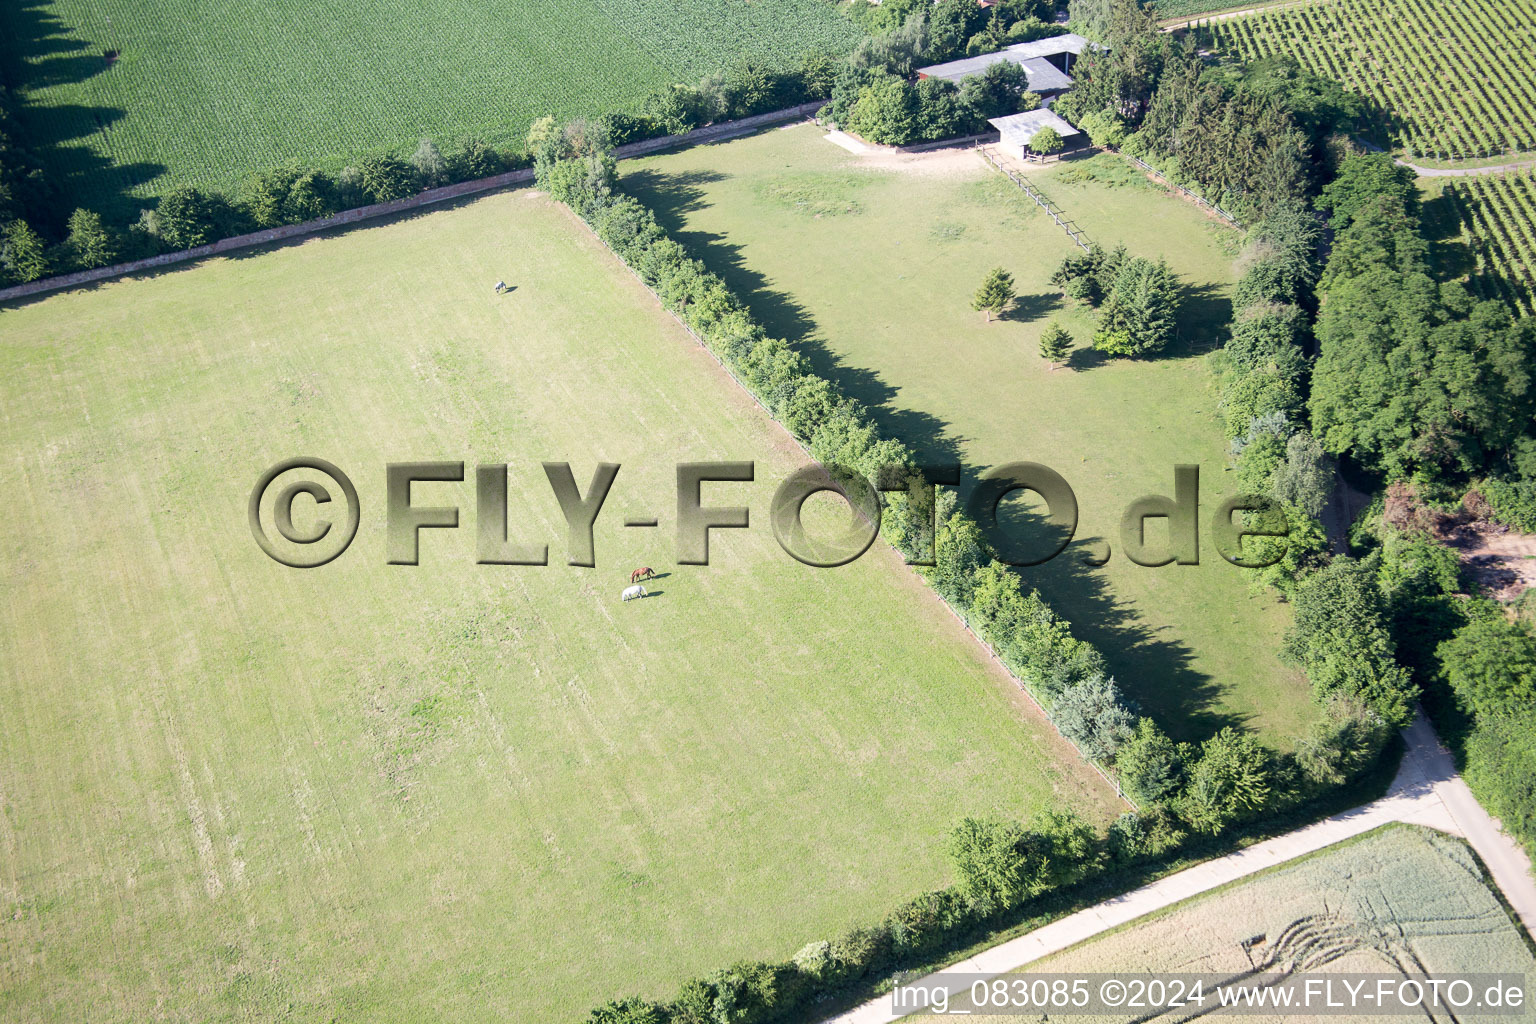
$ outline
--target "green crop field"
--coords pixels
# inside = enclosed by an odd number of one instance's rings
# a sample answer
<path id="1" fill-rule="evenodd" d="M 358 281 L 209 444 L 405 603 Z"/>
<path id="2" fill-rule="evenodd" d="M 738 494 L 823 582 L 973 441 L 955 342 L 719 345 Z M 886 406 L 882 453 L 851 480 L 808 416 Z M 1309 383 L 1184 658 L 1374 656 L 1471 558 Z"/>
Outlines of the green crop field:
<path id="1" fill-rule="evenodd" d="M 1399 973 L 1443 977 L 1476 972 L 1525 973 L 1528 987 L 1536 978 L 1536 961 L 1522 930 L 1492 890 L 1484 870 L 1464 842 L 1426 828 L 1396 824 L 1181 903 L 1031 965 L 1028 971 L 1048 974 L 1172 972 L 1241 976 L 1254 972 Z M 971 1018 L 989 1024 L 1008 1024 L 1020 1018 L 984 1015 Z M 1266 1024 L 1290 1016 L 1246 1015 L 1242 1019 Z M 1188 1020 L 1188 1012 L 1138 1018 L 1144 1020 Z M 1112 1018 L 1078 1016 L 1086 1024 L 1126 1018 L 1123 1014 Z M 1457 1019 L 1502 1020 L 1506 1017 L 1474 1014 Z"/>
<path id="2" fill-rule="evenodd" d="M 1479 158 L 1506 152 L 1536 149 L 1536 0 L 1330 0 L 1289 5 L 1247 16 L 1209 22 L 1200 32 L 1202 43 L 1245 59 L 1285 54 L 1315 72 L 1337 80 L 1366 96 L 1389 116 L 1391 139 L 1412 155 L 1437 159 Z"/>
<path id="3" fill-rule="evenodd" d="M 674 82 L 692 82 L 735 61 L 754 58 L 787 67 L 809 49 L 842 50 L 852 43 L 856 29 L 824 0 L 436 0 L 420 3 L 386 0 L 368 4 L 312 0 L 18 0 L 0 12 L 0 58 L 8 68 L 6 79 L 29 99 L 28 123 L 41 144 L 55 146 L 56 173 L 80 204 L 113 211 L 179 182 L 234 188 L 250 172 L 294 161 L 335 167 L 359 154 L 382 151 L 409 152 L 425 136 L 444 146 L 472 136 L 495 145 L 520 143 L 535 117 L 589 115 L 631 107 L 651 91 Z"/>
<path id="4" fill-rule="evenodd" d="M 780 551 L 767 524 L 768 497 L 804 456 L 571 215 L 529 190 L 349 233 L 75 291 L 0 311 L 5 570 L 0 583 L 0 1021 L 552 1021 L 624 992 L 659 996 L 734 959 L 789 956 L 804 942 L 883 915 L 896 902 L 948 881 L 941 837 L 961 815 L 1071 806 L 1100 824 L 1123 808 L 887 547 L 836 571 L 805 568 Z M 323 569 L 287 569 L 260 553 L 245 520 L 248 495 L 265 467 L 296 454 L 330 459 L 357 482 L 363 522 L 352 548 Z M 756 459 L 755 483 L 704 485 L 705 505 L 750 505 L 753 528 L 714 533 L 709 568 L 672 565 L 676 461 Z M 410 460 L 465 460 L 469 482 L 417 484 L 414 503 L 460 507 L 460 529 L 423 531 L 419 567 L 385 565 L 384 464 Z M 596 529 L 597 570 L 567 567 L 564 525 L 538 462 L 569 459 L 582 490 L 598 460 L 623 464 Z M 547 568 L 475 565 L 475 463 L 510 463 L 510 538 L 550 544 Z M 649 564 L 665 574 L 641 602 L 618 601 L 631 567 Z M 623 519 L 659 513 L 660 530 L 624 529 Z"/>
<path id="5" fill-rule="evenodd" d="M 1529 171 L 1443 179 L 1442 201 L 1451 204 L 1457 221 L 1470 243 L 1475 258 L 1473 284 L 1484 297 L 1505 299 L 1518 313 L 1536 313 L 1536 177 Z"/>
<path id="6" fill-rule="evenodd" d="M 1272 597 L 1251 590 L 1242 572 L 1221 560 L 1206 539 L 1201 566 L 1134 566 L 1119 552 L 1118 522 L 1127 504 L 1146 494 L 1172 494 L 1174 465 L 1191 462 L 1202 467 L 1202 531 L 1225 489 L 1227 453 L 1217 421 L 1217 394 L 1201 355 L 1227 314 L 1235 231 L 1215 224 L 1189 202 L 1173 198 L 1114 156 L 1064 162 L 1031 176 L 1093 239 L 1147 256 L 1166 256 L 1186 287 L 1183 340 L 1176 354 L 1154 360 L 1097 360 L 1084 346 L 1091 332 L 1086 313 L 1069 311 L 1047 278 L 1074 244 L 1033 203 L 973 152 L 954 151 L 910 157 L 856 156 L 830 143 L 815 126 L 796 126 L 737 141 L 622 163 L 623 182 L 657 211 L 685 245 L 725 278 L 774 332 L 798 343 L 820 371 L 871 407 L 884 429 L 929 456 L 952 457 L 974 468 L 1030 459 L 1055 468 L 1074 487 L 1081 510 L 1078 540 L 1061 557 L 1024 573 L 1085 638 L 1101 647 L 1123 689 L 1181 739 L 1199 737 L 1224 724 L 1249 726 L 1283 748 L 1315 715 L 1304 679 L 1277 659 L 1287 613 Z M 1007 319 L 989 324 L 969 306 L 985 270 L 999 263 L 1013 273 L 1021 297 Z M 1051 371 L 1038 355 L 1038 338 L 1051 317 L 1061 317 L 1080 342 L 1070 369 Z M 1115 551 L 1101 570 L 1084 563 L 1108 539 Z"/>

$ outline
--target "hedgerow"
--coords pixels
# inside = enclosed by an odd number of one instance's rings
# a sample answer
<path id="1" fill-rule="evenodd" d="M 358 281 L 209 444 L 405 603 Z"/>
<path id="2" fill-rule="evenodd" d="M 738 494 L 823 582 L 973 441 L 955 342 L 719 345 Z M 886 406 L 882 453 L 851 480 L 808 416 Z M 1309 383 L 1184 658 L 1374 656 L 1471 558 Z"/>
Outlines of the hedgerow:
<path id="1" fill-rule="evenodd" d="M 685 984 L 668 1003 L 626 999 L 595 1009 L 589 1020 L 606 1024 L 715 1024 L 790 1020 L 833 991 L 866 985 L 894 971 L 943 960 L 944 954 L 999 927 L 1034 901 L 1113 871 L 1171 854 L 1192 834 L 1214 835 L 1277 810 L 1291 808 L 1355 777 L 1372 766 L 1390 731 L 1381 713 L 1347 692 L 1326 694 L 1330 715 L 1301 744 L 1307 756 L 1281 755 L 1229 728 L 1199 745 L 1173 743 L 1122 701 L 1096 648 L 1072 636 L 1070 625 L 991 552 L 978 525 L 957 509 L 952 490 L 935 493 L 900 440 L 880 437 L 866 409 L 810 370 L 806 357 L 767 333 L 729 288 L 666 233 L 649 209 L 617 186 L 614 161 L 581 129 L 555 132 L 545 125 L 537 139 L 539 185 L 573 210 L 833 476 L 855 473 L 893 487 L 881 515 L 885 536 L 911 560 L 932 549 L 934 563 L 918 570 L 1051 715 L 1061 716 L 1063 732 L 1112 771 L 1125 750 L 1135 792 L 1149 801 L 1101 834 L 1069 814 L 1048 812 L 1031 822 L 966 818 L 950 832 L 949 851 L 956 882 L 903 903 L 878 923 L 806 945 L 788 961 L 739 963 Z"/>

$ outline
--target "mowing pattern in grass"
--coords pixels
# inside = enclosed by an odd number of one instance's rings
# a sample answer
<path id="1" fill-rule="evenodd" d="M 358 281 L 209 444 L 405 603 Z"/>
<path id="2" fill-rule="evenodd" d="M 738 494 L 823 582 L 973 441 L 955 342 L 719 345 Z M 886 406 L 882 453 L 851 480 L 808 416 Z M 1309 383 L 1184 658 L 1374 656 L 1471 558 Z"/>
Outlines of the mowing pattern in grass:
<path id="1" fill-rule="evenodd" d="M 1536 964 L 1521 931 L 1490 887 L 1482 868 L 1464 841 L 1425 828 L 1393 825 L 1191 900 L 1091 940 L 1031 966 L 1026 973 L 1189 972 L 1224 974 L 1236 980 L 1252 973 L 1426 973 L 1442 977 L 1471 972 L 1516 973 L 1531 978 Z M 972 1018 L 984 1024 L 1010 1024 L 1020 1018 L 984 1015 Z M 1073 1017 L 1086 1024 L 1127 1019 L 1123 1013 L 1112 1017 Z M 1189 1016 L 1173 1013 L 1156 1020 L 1189 1020 Z M 1301 1019 L 1264 1016 L 1259 1020 Z"/>
<path id="2" fill-rule="evenodd" d="M 1082 347 L 1092 332 L 1088 313 L 1068 307 L 1049 275 L 1076 246 L 1026 195 L 972 152 L 854 156 L 827 141 L 814 126 L 796 126 L 725 144 L 622 163 L 625 187 L 651 206 L 687 248 L 723 277 L 775 335 L 788 338 L 808 355 L 816 369 L 870 407 L 881 428 L 931 459 L 954 459 L 977 468 L 1024 460 L 1043 462 L 1064 475 L 1075 489 L 1082 514 L 1076 540 L 1060 558 L 1022 571 L 1081 636 L 1103 650 L 1122 689 L 1182 740 L 1203 737 L 1223 724 L 1250 726 L 1276 746 L 1287 747 L 1315 713 L 1304 680 L 1277 660 L 1287 611 L 1206 546 L 1201 565 L 1150 569 L 1130 564 L 1119 547 L 1119 519 L 1127 504 L 1145 494 L 1170 494 L 1174 465 L 1201 464 L 1203 518 L 1219 503 L 1227 460 L 1209 374 L 1200 358 L 1229 312 L 1233 232 L 1151 183 L 1112 154 L 1062 162 L 1029 174 L 1094 240 L 1171 261 L 1186 290 L 1180 341 L 1171 355 L 1154 360 L 1105 360 Z M 1014 275 L 1020 297 L 1003 317 L 988 323 L 969 303 L 984 274 L 999 263 Z M 1056 318 L 1079 340 L 1066 369 L 1052 370 L 1038 355 L 1040 334 Z M 857 211 L 820 216 L 779 200 L 785 194 L 857 200 Z M 1019 527 L 1040 526 L 1024 500 L 1005 504 Z M 1110 564 L 1094 569 L 1085 558 L 1113 544 Z M 831 187 L 851 177 L 865 180 L 857 190 Z"/>
<path id="3" fill-rule="evenodd" d="M 3 312 L 0 489 L 20 497 L 6 510 L 0 582 L 0 1021 L 554 1021 L 621 991 L 658 995 L 734 959 L 790 956 L 810 935 L 835 934 L 947 879 L 942 836 L 958 817 L 1074 806 L 1101 825 L 1121 807 L 917 579 L 884 544 L 844 569 L 809 570 L 780 551 L 765 516 L 772 492 L 803 456 L 565 210 L 525 190 L 373 228 L 63 295 Z M 266 465 L 300 452 L 324 456 L 353 476 L 363 521 L 352 548 L 321 570 L 288 570 L 260 554 L 245 523 L 248 492 Z M 754 483 L 704 485 L 705 504 L 750 506 L 753 529 L 715 532 L 709 568 L 672 566 L 676 462 L 754 458 Z M 465 459 L 468 480 L 415 486 L 416 503 L 460 507 L 460 529 L 422 531 L 420 567 L 385 565 L 384 465 L 401 459 Z M 583 491 L 597 460 L 623 465 L 597 524 L 597 570 L 567 567 L 564 521 L 538 463 L 569 459 Z M 547 568 L 475 565 L 475 463 L 509 462 L 511 540 L 550 545 Z M 630 569 L 655 566 L 650 599 L 619 603 Z M 625 530 L 624 518 L 661 513 L 660 530 Z"/>
<path id="4" fill-rule="evenodd" d="M 1454 204 L 1472 240 L 1479 264 L 1474 284 L 1485 297 L 1502 298 L 1520 313 L 1536 313 L 1536 176 L 1531 171 L 1504 174 L 1460 177 L 1447 184 L 1444 193 Z"/>
<path id="5" fill-rule="evenodd" d="M 657 87 L 698 78 L 749 57 L 788 67 L 810 48 L 842 49 L 855 37 L 854 27 L 823 0 L 604 0 L 576 3 L 547 0 L 376 0 L 367 4 L 312 0 L 23 0 L 8 14 L 0 14 L 0 54 L 35 106 L 30 119 L 43 139 L 64 144 L 59 167 L 82 197 L 99 207 L 124 192 L 151 196 L 178 182 L 232 187 L 251 171 L 295 161 L 336 165 L 360 153 L 384 150 L 408 153 L 423 136 L 445 145 L 472 136 L 500 146 L 520 143 L 532 118 L 548 113 L 566 116 L 628 108 Z"/>
<path id="6" fill-rule="evenodd" d="M 1411 154 L 1437 159 L 1475 158 L 1536 148 L 1536 0 L 1330 0 L 1292 6 L 1207 24 L 1200 32 L 1206 44 L 1248 59 L 1278 54 L 1292 56 L 1303 66 L 1344 83 L 1366 95 L 1390 114 L 1396 139 Z"/>

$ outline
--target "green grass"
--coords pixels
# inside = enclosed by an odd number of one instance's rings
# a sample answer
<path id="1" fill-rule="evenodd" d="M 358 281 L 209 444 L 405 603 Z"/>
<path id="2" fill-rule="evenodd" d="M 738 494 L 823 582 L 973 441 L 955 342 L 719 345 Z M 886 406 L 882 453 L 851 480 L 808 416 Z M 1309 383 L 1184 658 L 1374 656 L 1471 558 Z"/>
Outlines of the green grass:
<path id="1" fill-rule="evenodd" d="M 1410 154 L 1435 159 L 1479 158 L 1536 149 L 1536 122 L 1530 115 L 1536 103 L 1536 0 L 1389 0 L 1321 0 L 1213 22 L 1199 34 L 1202 43 L 1245 60 L 1279 55 L 1295 59 L 1301 66 L 1342 83 L 1366 97 L 1386 115 L 1387 136 Z"/>
<path id="2" fill-rule="evenodd" d="M 624 183 L 655 208 L 684 244 L 727 279 L 772 331 L 794 340 L 822 371 L 872 408 L 884 428 L 930 456 L 955 456 L 972 468 L 1030 459 L 1054 467 L 1074 486 L 1081 512 L 1077 544 L 1025 576 L 1104 653 L 1123 688 L 1179 738 L 1200 738 L 1224 723 L 1249 726 L 1283 748 L 1315 715 L 1304 680 L 1275 655 L 1288 615 L 1270 596 L 1251 592 L 1242 572 L 1220 560 L 1206 537 L 1201 565 L 1152 569 L 1132 565 L 1119 550 L 1118 521 L 1127 504 L 1142 495 L 1172 493 L 1174 465 L 1193 462 L 1202 468 L 1202 532 L 1225 490 L 1227 456 L 1216 418 L 1217 396 L 1201 355 L 1226 317 L 1236 235 L 1107 156 L 1053 165 L 1029 174 L 1094 240 L 1169 260 L 1189 291 L 1177 353 L 1149 361 L 1100 361 L 1084 346 L 1092 330 L 1087 314 L 1067 310 L 1047 277 L 1074 243 L 1009 182 L 969 152 L 873 163 L 826 142 L 816 128 L 803 126 L 623 164 Z M 986 270 L 997 263 L 1014 273 L 1021 298 L 1007 320 L 987 324 L 969 300 Z M 1053 316 L 1067 324 L 1079 342 L 1070 369 L 1051 371 L 1038 356 L 1038 336 Z M 831 216 L 784 205 L 778 195 L 810 194 L 818 205 L 857 209 Z M 1116 550 L 1107 567 L 1093 570 L 1081 559 L 1106 538 Z"/>
<path id="3" fill-rule="evenodd" d="M 1513 973 L 1536 979 L 1536 964 L 1528 939 L 1492 887 L 1481 864 L 1464 841 L 1418 826 L 1391 825 L 1183 902 L 1096 937 L 1030 966 L 1027 973 L 1060 974 L 1111 972 L 1122 975 L 1147 972 L 1206 973 L 1239 977 L 1260 968 L 1270 974 L 1291 971 L 1290 957 L 1300 955 L 1309 970 L 1328 973 L 1425 973 L 1440 977 L 1471 973 Z M 1001 1024 L 1018 1018 L 985 1015 L 973 1018 L 988 1024 Z"/>
<path id="4" fill-rule="evenodd" d="M 0 312 L 5 563 L 0 605 L 0 1019 L 18 1024 L 59 1020 L 503 1021 L 556 1019 L 626 991 L 657 996 L 739 957 L 782 957 L 947 880 L 941 837 L 960 815 L 1071 806 L 1103 823 L 1119 806 L 893 553 L 880 547 L 843 570 L 809 570 L 780 552 L 765 521 L 769 495 L 802 456 L 570 214 L 528 191 L 291 246 L 70 292 Z M 551 544 L 549 568 L 474 565 L 474 485 L 418 484 L 415 501 L 461 507 L 461 529 L 424 532 L 420 567 L 384 564 L 384 464 L 421 458 L 510 463 L 512 538 Z M 350 550 L 321 570 L 288 570 L 260 554 L 245 524 L 248 492 L 265 466 L 296 454 L 321 455 L 351 474 L 361 495 L 362 527 Z M 706 503 L 751 505 L 754 528 L 715 534 L 710 568 L 671 566 L 675 461 L 756 459 L 755 483 L 706 485 Z M 564 566 L 564 526 L 537 462 L 570 459 L 582 487 L 599 459 L 624 465 L 597 526 L 598 570 Z M 646 563 L 667 574 L 639 604 L 617 601 L 629 569 Z M 660 513 L 661 530 L 623 529 L 625 516 Z"/>
<path id="5" fill-rule="evenodd" d="M 631 108 L 650 91 L 675 82 L 691 82 L 749 57 L 788 67 L 809 49 L 842 50 L 856 38 L 856 28 L 824 0 L 436 0 L 424 3 L 389 0 L 365 4 L 323 0 L 20 0 L 0 14 L 0 60 L 33 105 L 27 118 L 40 145 L 53 146 L 55 173 L 79 204 L 116 211 L 183 181 L 234 189 L 250 172 L 294 161 L 335 167 L 359 154 L 384 150 L 407 154 L 426 136 L 443 146 L 472 136 L 497 145 L 520 145 L 531 120 L 542 115 L 590 115 Z M 109 67 L 105 52 L 120 53 Z"/>

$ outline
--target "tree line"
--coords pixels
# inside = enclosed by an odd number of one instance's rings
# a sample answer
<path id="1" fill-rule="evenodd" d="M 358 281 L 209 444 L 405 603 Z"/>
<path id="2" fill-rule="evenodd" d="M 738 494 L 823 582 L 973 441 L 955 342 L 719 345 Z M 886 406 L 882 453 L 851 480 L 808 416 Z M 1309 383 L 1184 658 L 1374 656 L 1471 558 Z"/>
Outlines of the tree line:
<path id="1" fill-rule="evenodd" d="M 539 185 L 578 214 L 820 462 L 894 487 L 881 515 L 884 535 L 911 559 L 931 549 L 934 563 L 920 571 L 1048 711 L 1060 732 L 1112 773 L 1140 807 L 1101 832 L 1067 813 L 1050 812 L 1029 823 L 994 818 L 961 820 L 949 834 L 954 883 L 901 904 L 878 923 L 807 945 L 789 960 L 740 962 L 684 984 L 671 1000 L 620 999 L 592 1011 L 593 1024 L 764 1022 L 794 1019 L 818 999 L 896 970 L 925 963 L 1003 926 L 1050 894 L 1169 856 L 1278 811 L 1297 808 L 1372 769 L 1396 719 L 1391 703 L 1373 706 L 1379 694 L 1329 684 L 1318 691 L 1326 713 L 1292 752 L 1282 754 L 1229 727 L 1200 743 L 1177 743 L 1127 700 L 1096 649 L 1072 635 L 1071 626 L 990 550 L 979 526 L 955 508 L 954 492 L 927 488 L 909 450 L 898 439 L 881 437 L 867 410 L 812 371 L 804 355 L 769 335 L 726 285 L 665 232 L 649 209 L 617 186 L 614 163 L 585 125 L 545 121 L 529 134 Z M 1328 619 L 1305 633 L 1326 633 L 1339 622 Z"/>
<path id="2" fill-rule="evenodd" d="M 628 108 L 585 121 L 609 146 L 684 133 L 698 127 L 830 98 L 826 113 L 840 123 L 857 107 L 850 125 L 878 142 L 947 137 L 985 127 L 985 119 L 1039 105 L 1021 69 L 1009 64 L 958 87 L 946 81 L 916 87 L 905 81 L 918 61 L 940 61 L 1066 31 L 1054 22 L 1055 0 L 1007 0 L 985 9 L 970 0 L 893 0 L 881 5 L 849 5 L 846 12 L 870 33 L 847 54 L 809 53 L 787 70 L 750 60 L 692 84 L 668 85 Z M 351 208 L 408 197 L 426 189 L 532 165 L 531 152 L 495 149 L 471 138 L 445 152 L 427 139 L 411 154 L 374 154 L 337 171 L 291 166 L 256 173 L 232 195 L 193 185 L 177 185 L 142 210 L 136 221 L 113 224 L 92 210 L 75 209 L 48 176 L 44 156 L 29 149 L 15 113 L 19 100 L 0 89 L 0 286 L 194 247 L 258 229 L 323 217 Z"/>
<path id="3" fill-rule="evenodd" d="M 1213 62 L 1199 53 L 1192 37 L 1179 37 L 1158 28 L 1155 8 L 1135 0 L 1071 0 L 1069 10 L 1074 27 L 1107 47 L 1085 52 L 1074 67 L 1075 88 L 1058 101 L 1055 109 L 1085 130 L 1095 145 L 1109 145 L 1156 162 L 1167 179 L 1196 187 L 1206 198 L 1249 221 L 1264 216 L 1273 206 L 1314 192 L 1334 175 L 1343 157 L 1355 149 L 1350 135 L 1368 113 L 1364 101 L 1337 83 L 1305 71 L 1289 61 Z"/>

